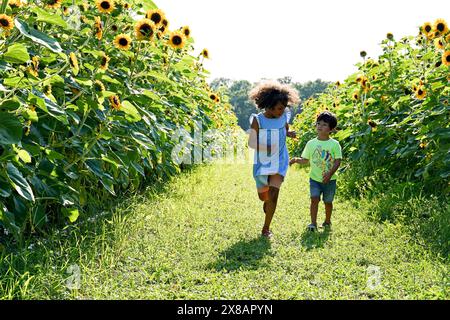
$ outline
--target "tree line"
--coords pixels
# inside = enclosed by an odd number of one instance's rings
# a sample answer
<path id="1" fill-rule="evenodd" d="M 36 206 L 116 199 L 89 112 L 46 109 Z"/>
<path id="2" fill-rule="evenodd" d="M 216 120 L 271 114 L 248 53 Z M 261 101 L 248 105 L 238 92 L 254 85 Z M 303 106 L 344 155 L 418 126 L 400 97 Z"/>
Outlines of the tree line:
<path id="1" fill-rule="evenodd" d="M 211 89 L 222 93 L 222 95 L 228 96 L 229 102 L 232 106 L 235 113 L 238 119 L 238 124 L 242 129 L 247 130 L 249 129 L 249 118 L 252 113 L 257 113 L 258 111 L 255 105 L 248 97 L 248 92 L 257 84 L 246 80 L 234 80 L 226 78 L 215 78 L 210 84 Z M 320 79 L 303 83 L 293 82 L 291 77 L 287 76 L 276 80 L 282 83 L 290 85 L 298 90 L 301 100 L 298 106 L 293 106 L 293 118 L 302 111 L 302 105 L 307 99 L 323 92 L 328 86 L 331 83 Z"/>

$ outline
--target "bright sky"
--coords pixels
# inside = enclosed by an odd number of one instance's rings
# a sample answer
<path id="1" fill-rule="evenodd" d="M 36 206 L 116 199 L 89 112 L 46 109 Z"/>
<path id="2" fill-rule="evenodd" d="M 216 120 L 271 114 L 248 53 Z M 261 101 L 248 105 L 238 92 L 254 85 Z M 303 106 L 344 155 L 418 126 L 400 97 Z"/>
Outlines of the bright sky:
<path id="1" fill-rule="evenodd" d="M 381 52 L 379 44 L 390 31 L 396 39 L 409 35 L 416 35 L 420 25 L 427 21 L 432 23 L 438 18 L 445 19 L 450 27 L 450 0 L 382 0 L 372 1 L 350 0 L 182 0 L 153 0 L 165 12 L 172 30 L 185 25 L 189 26 L 195 41 L 195 54 L 207 47 L 212 59 L 204 64 L 211 73 L 210 80 L 219 77 L 224 77 L 236 80 L 256 81 L 262 78 L 278 78 L 290 75 L 294 81 L 303 82 L 319 79 L 332 81 L 343 80 L 356 70 L 355 64 L 360 60 L 359 52 L 363 50 L 367 52 L 369 57 L 377 57 Z"/>

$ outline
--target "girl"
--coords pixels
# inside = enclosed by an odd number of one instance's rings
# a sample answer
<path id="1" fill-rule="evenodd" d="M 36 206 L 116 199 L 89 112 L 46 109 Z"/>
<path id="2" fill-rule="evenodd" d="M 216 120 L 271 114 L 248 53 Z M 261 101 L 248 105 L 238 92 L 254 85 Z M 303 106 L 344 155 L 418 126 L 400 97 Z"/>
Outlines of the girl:
<path id="1" fill-rule="evenodd" d="M 257 86 L 250 92 L 249 96 L 256 104 L 258 108 L 265 111 L 258 114 L 252 114 L 250 118 L 251 126 L 249 140 L 249 147 L 256 150 L 253 168 L 253 175 L 256 183 L 259 199 L 264 202 L 263 207 L 265 214 L 265 222 L 262 231 L 262 236 L 270 238 L 274 235 L 270 230 L 270 225 L 275 212 L 280 188 L 288 169 L 289 163 L 289 157 L 286 142 L 286 137 L 295 138 L 295 132 L 290 132 L 288 123 L 291 115 L 288 105 L 296 104 L 300 101 L 296 90 L 287 85 L 283 85 L 278 82 L 265 82 Z"/>

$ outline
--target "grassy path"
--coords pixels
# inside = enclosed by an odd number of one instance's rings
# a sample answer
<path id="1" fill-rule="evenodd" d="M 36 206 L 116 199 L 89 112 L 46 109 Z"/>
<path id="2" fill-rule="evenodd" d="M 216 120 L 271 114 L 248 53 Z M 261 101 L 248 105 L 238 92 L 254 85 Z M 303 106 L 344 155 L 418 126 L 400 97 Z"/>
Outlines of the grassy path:
<path id="1" fill-rule="evenodd" d="M 416 242 L 400 225 L 384 224 L 370 221 L 364 213 L 367 208 L 356 209 L 338 197 L 335 203 L 334 223 L 332 232 L 306 233 L 305 228 L 309 221 L 309 197 L 306 171 L 299 169 L 290 169 L 280 194 L 279 204 L 272 226 L 275 237 L 270 242 L 259 237 L 263 216 L 251 175 L 251 168 L 246 165 L 233 166 L 216 164 L 201 167 L 172 181 L 165 192 L 138 197 L 123 205 L 112 215 L 75 230 L 44 245 L 37 245 L 18 262 L 11 260 L 11 264 L 18 264 L 25 271 L 18 275 L 6 274 L 0 289 L 0 297 L 105 299 L 386 299 L 449 298 L 449 265 L 437 258 L 430 250 Z M 80 288 L 71 292 L 67 289 L 67 268 L 74 264 L 80 271 Z M 324 216 L 322 203 L 319 212 L 319 222 Z"/>

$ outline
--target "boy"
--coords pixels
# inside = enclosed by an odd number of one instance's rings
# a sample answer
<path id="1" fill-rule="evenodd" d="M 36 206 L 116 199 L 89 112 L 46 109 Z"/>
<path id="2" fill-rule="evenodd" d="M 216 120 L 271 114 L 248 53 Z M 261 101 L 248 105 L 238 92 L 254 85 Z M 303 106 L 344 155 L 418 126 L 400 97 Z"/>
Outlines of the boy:
<path id="1" fill-rule="evenodd" d="M 325 206 L 326 216 L 325 222 L 321 225 L 325 228 L 331 227 L 331 218 L 333 206 L 333 201 L 336 190 L 336 172 L 340 165 L 342 157 L 341 147 L 338 141 L 330 138 L 330 133 L 337 125 L 337 120 L 334 114 L 328 111 L 324 111 L 318 117 L 316 123 L 317 138 L 312 139 L 307 143 L 303 152 L 300 158 L 291 158 L 289 165 L 296 163 L 303 164 L 310 164 L 311 168 L 310 173 L 310 190 L 311 202 L 310 207 L 311 223 L 308 227 L 308 231 L 317 231 L 317 220 L 318 206 L 320 202 L 320 197 L 322 193 Z"/>

